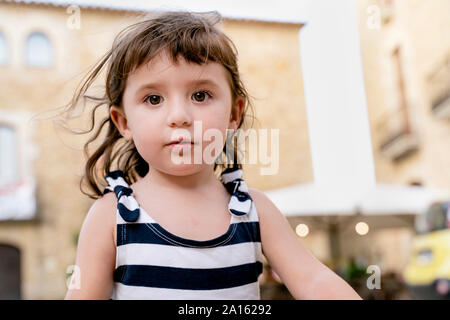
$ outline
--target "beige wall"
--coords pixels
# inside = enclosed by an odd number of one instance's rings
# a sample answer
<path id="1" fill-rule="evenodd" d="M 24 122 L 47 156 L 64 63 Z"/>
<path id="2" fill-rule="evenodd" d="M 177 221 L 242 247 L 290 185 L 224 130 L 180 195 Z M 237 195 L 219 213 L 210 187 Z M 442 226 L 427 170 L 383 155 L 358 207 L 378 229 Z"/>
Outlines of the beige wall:
<path id="1" fill-rule="evenodd" d="M 271 175 L 261 175 L 259 169 L 266 166 L 259 163 L 255 165 L 248 164 L 244 167 L 247 180 L 249 185 L 263 190 L 267 190 L 296 184 L 309 182 L 313 181 L 311 154 L 310 154 L 305 102 L 303 94 L 303 85 L 301 73 L 298 33 L 300 29 L 300 25 L 289 25 L 257 22 L 235 21 L 227 21 L 224 28 L 238 47 L 240 66 L 243 78 L 254 100 L 257 120 L 252 128 L 259 129 L 264 128 L 269 130 L 274 129 L 279 130 L 279 170 L 277 174 Z"/>

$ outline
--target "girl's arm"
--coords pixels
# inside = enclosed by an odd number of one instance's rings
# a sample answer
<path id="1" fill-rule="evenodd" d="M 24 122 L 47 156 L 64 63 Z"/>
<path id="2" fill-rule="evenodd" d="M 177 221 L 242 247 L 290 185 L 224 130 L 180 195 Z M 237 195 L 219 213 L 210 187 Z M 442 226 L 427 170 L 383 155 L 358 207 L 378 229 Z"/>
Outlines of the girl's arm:
<path id="1" fill-rule="evenodd" d="M 274 270 L 280 277 L 295 299 L 306 299 L 310 300 L 321 299 L 362 299 L 351 286 L 340 277 L 311 254 L 301 243 L 285 217 L 264 193 L 255 189 L 249 188 L 249 192 L 255 203 L 258 213 L 260 226 L 261 240 L 263 253 Z"/>
<path id="2" fill-rule="evenodd" d="M 93 203 L 84 221 L 79 235 L 76 262 L 76 266 L 72 278 L 72 287 L 67 292 L 65 299 L 109 299 L 111 294 L 115 264 L 115 246 L 113 233 L 115 221 L 116 206 L 114 193 L 109 193 L 104 196 Z"/>

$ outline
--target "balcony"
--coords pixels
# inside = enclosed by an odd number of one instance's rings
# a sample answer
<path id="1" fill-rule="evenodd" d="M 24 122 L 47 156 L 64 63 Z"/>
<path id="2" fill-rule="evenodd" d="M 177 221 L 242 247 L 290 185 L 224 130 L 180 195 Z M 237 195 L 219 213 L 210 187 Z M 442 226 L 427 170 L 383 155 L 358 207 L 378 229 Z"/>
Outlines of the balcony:
<path id="1" fill-rule="evenodd" d="M 447 92 L 447 93 L 438 97 L 432 104 L 432 113 L 435 118 L 441 120 L 450 120 L 450 92 Z"/>
<path id="2" fill-rule="evenodd" d="M 379 150 L 383 155 L 393 161 L 398 161 L 405 158 L 419 149 L 419 142 L 416 134 L 411 130 L 407 114 L 404 109 L 398 109 L 383 116 L 376 126 L 376 133 L 379 138 Z"/>

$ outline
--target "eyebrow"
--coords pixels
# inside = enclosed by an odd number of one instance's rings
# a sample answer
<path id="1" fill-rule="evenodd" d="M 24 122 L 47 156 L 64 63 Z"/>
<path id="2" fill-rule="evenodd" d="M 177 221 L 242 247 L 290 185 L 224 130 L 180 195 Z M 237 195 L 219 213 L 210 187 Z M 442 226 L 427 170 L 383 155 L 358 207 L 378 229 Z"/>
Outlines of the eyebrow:
<path id="1" fill-rule="evenodd" d="M 194 80 L 187 82 L 187 86 L 191 86 L 208 85 L 219 89 L 220 87 L 218 83 L 211 79 L 196 79 L 198 80 Z M 154 89 L 158 88 L 162 85 L 161 84 L 157 82 L 153 82 L 155 83 L 147 83 L 142 85 L 136 90 L 136 94 L 146 89 Z"/>

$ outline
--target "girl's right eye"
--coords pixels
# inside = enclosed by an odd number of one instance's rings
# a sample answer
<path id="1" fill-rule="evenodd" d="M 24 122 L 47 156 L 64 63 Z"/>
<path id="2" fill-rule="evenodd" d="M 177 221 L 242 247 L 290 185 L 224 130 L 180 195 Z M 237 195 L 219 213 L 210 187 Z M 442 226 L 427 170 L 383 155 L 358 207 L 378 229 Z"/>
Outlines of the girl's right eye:
<path id="1" fill-rule="evenodd" d="M 153 95 L 153 94 L 146 97 L 145 96 L 144 102 L 153 105 L 157 105 L 161 103 L 163 99 L 162 97 L 158 95 Z"/>

